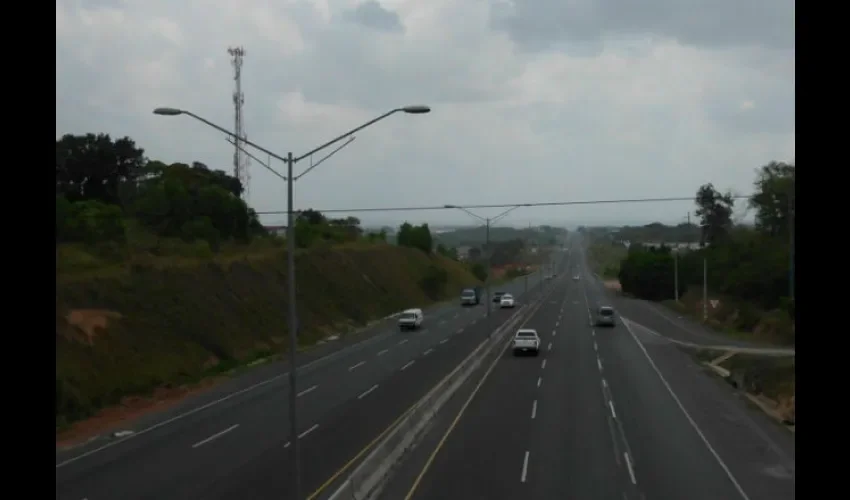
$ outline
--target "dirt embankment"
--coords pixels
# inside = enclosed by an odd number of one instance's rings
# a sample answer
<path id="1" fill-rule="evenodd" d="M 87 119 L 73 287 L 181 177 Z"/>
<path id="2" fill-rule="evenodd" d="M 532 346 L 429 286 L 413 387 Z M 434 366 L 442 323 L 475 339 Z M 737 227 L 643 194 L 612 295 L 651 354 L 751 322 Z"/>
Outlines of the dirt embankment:
<path id="1" fill-rule="evenodd" d="M 57 431 L 107 408 L 132 405 L 133 400 L 163 392 L 182 393 L 187 385 L 283 350 L 287 336 L 286 253 L 280 252 L 240 258 L 156 262 L 124 268 L 57 276 L 56 415 Z M 478 282 L 461 264 L 438 256 L 429 257 L 417 250 L 389 245 L 352 246 L 311 250 L 297 255 L 297 279 L 299 319 L 302 329 L 300 343 L 307 346 L 331 334 L 341 334 L 410 306 L 424 306 L 433 302 L 423 290 L 422 279 L 439 269 L 444 271 L 447 278 L 441 299 L 451 297 L 464 286 Z"/>
<path id="2" fill-rule="evenodd" d="M 697 353 L 697 357 L 703 361 L 721 369 L 715 371 L 721 372 L 729 383 L 748 394 L 752 402 L 757 405 L 769 415 L 787 425 L 793 427 L 796 419 L 796 406 L 795 402 L 796 388 L 795 357 L 768 357 L 740 353 L 721 355 L 714 351 L 705 350 Z"/>
<path id="3" fill-rule="evenodd" d="M 774 345 L 793 345 L 795 341 L 795 324 L 787 312 L 779 309 L 765 311 L 749 303 L 743 302 L 732 297 L 725 297 L 717 294 L 709 293 L 708 300 L 704 308 L 701 290 L 696 290 L 692 288 L 680 297 L 679 304 L 672 300 L 663 302 L 668 307 L 680 313 L 701 321 L 705 310 L 707 317 L 706 325 L 716 330 L 742 339 Z"/>

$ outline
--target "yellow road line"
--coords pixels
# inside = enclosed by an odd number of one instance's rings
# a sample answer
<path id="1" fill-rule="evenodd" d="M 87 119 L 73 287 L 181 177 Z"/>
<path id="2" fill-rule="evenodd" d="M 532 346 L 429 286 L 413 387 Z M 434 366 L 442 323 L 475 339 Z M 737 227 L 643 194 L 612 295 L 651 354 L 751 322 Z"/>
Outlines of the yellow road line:
<path id="1" fill-rule="evenodd" d="M 472 392 L 438 443 L 414 481 L 404 500 L 411 500 L 417 489 L 421 481 L 429 469 L 437 455 L 444 445 L 450 435 L 457 425 L 467 408 L 471 403 L 486 380 L 501 359 L 503 354 L 510 347 L 510 343 L 506 343 L 499 356 L 492 362 L 487 371 Z M 526 317 L 522 324 L 519 328 L 523 328 L 548 298 L 557 287 L 553 287 L 547 294 Z"/>
<path id="2" fill-rule="evenodd" d="M 405 418 L 424 398 L 424 397 L 411 406 L 377 436 L 363 448 L 352 458 L 344 465 L 332 475 L 312 493 L 308 496 L 306 500 L 313 500 L 333 483 L 344 473 L 349 469 L 365 454 L 369 451 Z M 444 383 L 447 378 L 455 372 L 454 370 L 434 386 L 434 388 Z M 433 387 L 426 395 L 433 391 Z"/>

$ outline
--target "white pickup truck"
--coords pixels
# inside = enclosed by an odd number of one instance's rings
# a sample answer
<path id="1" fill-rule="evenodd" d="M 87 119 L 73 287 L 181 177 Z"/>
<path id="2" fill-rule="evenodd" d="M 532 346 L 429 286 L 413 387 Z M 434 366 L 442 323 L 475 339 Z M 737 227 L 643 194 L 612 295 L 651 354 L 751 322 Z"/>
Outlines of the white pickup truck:
<path id="1" fill-rule="evenodd" d="M 520 354 L 529 353 L 535 356 L 539 355 L 540 338 L 535 329 L 519 329 L 515 335 L 513 341 L 512 349 L 515 356 Z"/>

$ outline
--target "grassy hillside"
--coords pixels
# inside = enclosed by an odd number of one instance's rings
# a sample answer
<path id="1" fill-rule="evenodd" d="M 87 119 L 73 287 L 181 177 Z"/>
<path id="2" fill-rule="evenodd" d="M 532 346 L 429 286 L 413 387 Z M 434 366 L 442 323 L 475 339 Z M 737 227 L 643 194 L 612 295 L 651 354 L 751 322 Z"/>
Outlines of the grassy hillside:
<path id="1" fill-rule="evenodd" d="M 158 387 L 180 385 L 283 350 L 287 336 L 286 264 L 284 251 L 272 248 L 253 255 L 194 258 L 152 258 L 114 267 L 74 266 L 74 271 L 57 271 L 56 419 L 59 427 L 93 414 L 98 409 L 118 403 L 126 396 L 148 394 Z M 423 306 L 433 302 L 420 284 L 422 279 L 435 273 L 435 267 L 447 273 L 440 298 L 452 297 L 465 285 L 478 282 L 460 263 L 438 256 L 428 256 L 418 250 L 390 245 L 356 243 L 308 250 L 297 253 L 297 280 L 299 316 L 302 329 L 300 343 L 306 347 L 331 333 L 343 334 L 360 325 L 411 306 Z M 80 262 L 79 253 L 68 251 Z"/>

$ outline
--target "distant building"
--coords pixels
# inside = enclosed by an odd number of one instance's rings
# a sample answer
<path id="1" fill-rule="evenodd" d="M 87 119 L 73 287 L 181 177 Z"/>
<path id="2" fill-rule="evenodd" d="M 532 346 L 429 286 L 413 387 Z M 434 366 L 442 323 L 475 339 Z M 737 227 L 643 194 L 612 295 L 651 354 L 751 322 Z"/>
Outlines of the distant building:
<path id="1" fill-rule="evenodd" d="M 263 226 L 269 233 L 274 234 L 280 236 L 284 236 L 286 232 L 286 226 L 282 225 L 274 225 L 272 226 Z"/>

